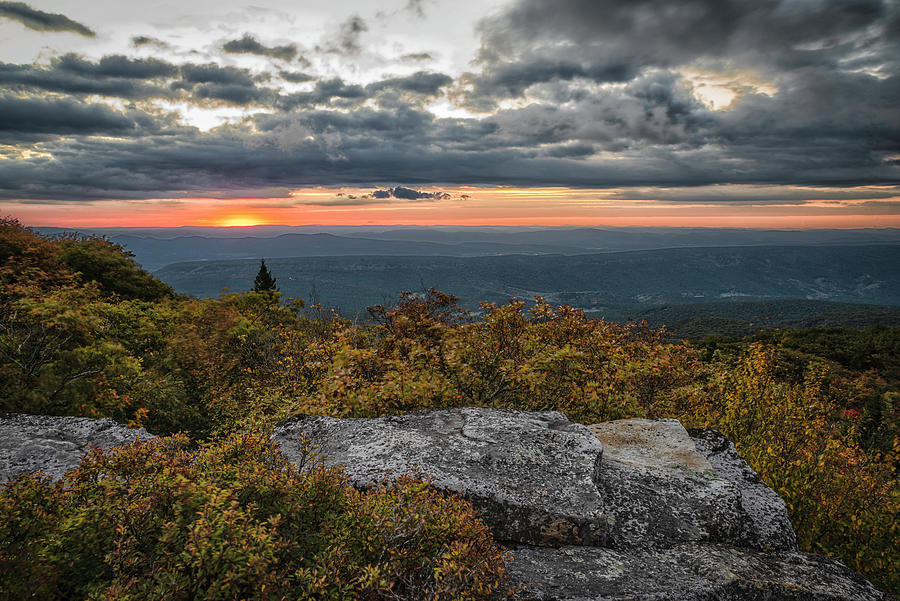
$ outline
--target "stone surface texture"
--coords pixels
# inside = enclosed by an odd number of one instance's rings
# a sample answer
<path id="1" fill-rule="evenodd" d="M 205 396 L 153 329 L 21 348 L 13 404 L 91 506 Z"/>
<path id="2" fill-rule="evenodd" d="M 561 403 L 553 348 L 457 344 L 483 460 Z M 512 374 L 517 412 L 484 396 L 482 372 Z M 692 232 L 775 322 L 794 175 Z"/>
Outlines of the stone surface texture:
<path id="1" fill-rule="evenodd" d="M 528 548 L 514 549 L 510 567 L 512 578 L 523 588 L 515 595 L 518 601 L 708 601 L 714 600 L 819 601 L 886 601 L 890 598 L 861 577 L 838 562 L 821 556 L 795 552 L 769 553 L 721 545 L 686 543 L 665 549 L 619 551 L 594 547 Z"/>
<path id="2" fill-rule="evenodd" d="M 745 520 L 740 502 L 740 492 L 736 483 L 721 477 L 705 457 L 700 454 L 685 429 L 675 420 L 659 420 L 629 419 L 591 425 L 590 429 L 604 445 L 604 454 L 597 484 L 606 509 L 613 522 L 611 546 L 619 548 L 633 547 L 664 546 L 693 541 L 736 542 Z"/>
<path id="3" fill-rule="evenodd" d="M 698 450 L 723 477 L 736 483 L 740 491 L 743 510 L 749 519 L 744 524 L 738 540 L 744 546 L 785 550 L 797 550 L 797 540 L 789 519 L 784 501 L 764 483 L 757 473 L 741 458 L 733 443 L 716 430 L 710 429 L 693 429 L 688 431 Z"/>
<path id="4" fill-rule="evenodd" d="M 355 486 L 366 488 L 412 470 L 428 475 L 438 488 L 459 492 L 471 499 L 500 540 L 511 547 L 513 558 L 510 567 L 518 601 L 756 601 L 885 601 L 891 598 L 832 558 L 796 552 L 796 539 L 782 501 L 755 474 L 726 439 L 713 430 L 687 432 L 676 420 L 622 420 L 584 427 L 570 423 L 560 412 L 542 413 L 466 408 L 415 412 L 401 416 L 372 419 L 340 419 L 297 416 L 276 426 L 274 437 L 289 460 L 301 461 L 301 435 L 314 437 L 321 458 L 329 465 L 343 465 Z"/>
<path id="5" fill-rule="evenodd" d="M 461 493 L 473 501 L 498 538 L 511 548 L 510 569 L 518 601 L 887 601 L 891 599 L 853 571 L 827 557 L 797 552 L 795 537 L 782 502 L 742 460 L 732 444 L 715 430 L 686 431 L 676 420 L 623 420 L 586 427 L 569 422 L 562 413 L 461 408 L 415 412 L 400 416 L 371 419 L 340 419 L 297 416 L 276 425 L 273 437 L 289 460 L 303 461 L 301 436 L 312 437 L 325 464 L 345 466 L 353 485 L 364 489 L 413 471 L 428 476 L 438 488 Z M 0 483 L 22 472 L 42 471 L 56 480 L 75 466 L 91 445 L 108 448 L 153 436 L 142 429 L 130 429 L 107 419 L 0 414 Z"/>
<path id="6" fill-rule="evenodd" d="M 0 484 L 21 473 L 42 471 L 45 475 L 58 480 L 68 471 L 77 467 L 79 461 L 92 445 L 107 449 L 141 439 L 148 439 L 154 437 L 143 429 L 131 429 L 109 419 L 96 419 L 76 417 L 39 416 L 20 414 L 0 414 Z"/>
<path id="7" fill-rule="evenodd" d="M 297 462 L 301 452 L 300 435 L 313 436 L 320 456 L 327 465 L 343 465 L 355 487 L 367 488 L 404 473 L 417 472 L 427 475 L 437 488 L 464 494 L 481 512 L 499 540 L 549 546 L 604 543 L 609 528 L 595 480 L 602 453 L 602 443 L 584 426 L 571 423 L 561 412 L 529 412 L 476 408 L 464 408 L 432 411 L 417 411 L 398 416 L 369 419 L 344 419 L 298 416 L 278 424 L 274 436 L 287 459 Z"/>

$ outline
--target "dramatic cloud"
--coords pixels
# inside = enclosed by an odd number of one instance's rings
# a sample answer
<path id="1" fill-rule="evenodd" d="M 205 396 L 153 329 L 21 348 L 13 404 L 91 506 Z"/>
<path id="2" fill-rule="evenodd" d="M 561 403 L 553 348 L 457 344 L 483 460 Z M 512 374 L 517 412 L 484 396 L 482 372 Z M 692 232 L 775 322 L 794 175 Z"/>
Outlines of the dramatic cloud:
<path id="1" fill-rule="evenodd" d="M 131 59 L 122 55 L 105 56 L 96 63 L 89 62 L 73 54 L 67 54 L 54 62 L 54 69 L 61 71 L 69 72 L 88 77 L 97 77 L 101 78 L 114 77 L 133 79 L 149 79 L 175 75 L 178 71 L 177 67 L 167 62 L 152 58 L 146 59 Z"/>
<path id="2" fill-rule="evenodd" d="M 377 189 L 369 193 L 350 193 L 338 192 L 335 196 L 328 198 L 303 198 L 302 203 L 311 205 L 328 206 L 348 206 L 399 203 L 407 203 L 421 201 L 428 201 L 449 200 L 455 197 L 450 194 L 442 191 L 428 192 L 402 186 L 398 186 L 391 188 Z M 462 199 L 469 199 L 467 194 L 456 197 Z"/>
<path id="3" fill-rule="evenodd" d="M 427 95 L 437 95 L 440 89 L 451 84 L 454 80 L 446 74 L 421 71 L 406 77 L 384 79 L 366 87 L 368 91 L 375 92 L 386 89 L 391 89 Z"/>
<path id="4" fill-rule="evenodd" d="M 26 27 L 38 31 L 59 32 L 70 31 L 88 37 L 95 37 L 95 32 L 86 26 L 71 19 L 61 14 L 49 13 L 34 9 L 22 2 L 12 2 L 0 1 L 0 16 L 20 22 Z"/>
<path id="5" fill-rule="evenodd" d="M 137 124 L 126 116 L 103 105 L 87 104 L 67 99 L 22 98 L 10 96 L 0 96 L 0 131 L 13 132 L 66 134 L 100 133 L 117 134 L 134 129 Z"/>
<path id="6" fill-rule="evenodd" d="M 627 81 L 650 69 L 678 70 L 690 67 L 724 75 L 737 69 L 751 70 L 776 86 L 793 84 L 791 75 L 807 73 L 807 77 L 836 72 L 869 72 L 895 76 L 899 58 L 897 38 L 889 36 L 898 13 L 897 2 L 880 0 L 840 1 L 763 0 L 748 3 L 741 0 L 637 0 L 628 3 L 611 0 L 561 0 L 551 3 L 535 0 L 522 0 L 503 13 L 482 22 L 481 70 L 469 75 L 474 88 L 468 100 L 472 105 L 487 109 L 503 98 L 521 97 L 530 87 L 541 83 L 586 80 L 597 83 Z M 748 85 L 745 94 L 754 90 Z"/>
<path id="7" fill-rule="evenodd" d="M 252 54 L 270 57 L 286 61 L 291 61 L 298 55 L 298 47 L 294 44 L 278 46 L 266 46 L 262 44 L 255 38 L 249 34 L 245 34 L 241 39 L 227 41 L 222 47 L 225 52 L 237 54 Z"/>
<path id="8" fill-rule="evenodd" d="M 212 63 L 200 65 L 194 64 L 186 64 L 181 66 L 182 83 L 179 85 L 192 90 L 193 97 L 201 99 L 219 100 L 233 105 L 264 104 L 271 104 L 277 96 L 271 89 L 257 87 L 252 74 L 247 70 L 234 67 L 222 67 Z"/>
<path id="9" fill-rule="evenodd" d="M 301 83 L 313 80 L 315 79 L 315 76 L 307 73 L 302 72 L 298 72 L 280 71 L 279 74 L 284 80 L 293 83 Z"/>
<path id="10" fill-rule="evenodd" d="M 74 55 L 69 54 L 56 59 L 47 67 L 0 63 L 0 85 L 13 89 L 42 90 L 72 94 L 90 94 L 134 99 L 156 97 L 172 97 L 171 91 L 157 85 L 147 84 L 140 80 L 174 76 L 179 70 L 174 66 L 156 59 L 130 59 L 119 55 L 105 57 L 97 63 L 88 62 Z"/>
<path id="11" fill-rule="evenodd" d="M 560 0 L 551 4 L 540 0 L 521 0 L 506 12 L 482 22 L 483 42 L 481 61 L 491 65 L 511 60 L 526 63 L 558 59 L 562 62 L 582 61 L 597 70 L 605 66 L 673 67 L 699 60 L 791 69 L 819 65 L 834 65 L 836 61 L 867 53 L 883 45 L 890 19 L 896 15 L 896 4 L 882 0 L 815 0 L 761 0 L 750 3 L 739 0 L 637 0 L 630 2 L 611 0 Z M 884 56 L 870 56 L 865 62 L 876 64 L 883 62 Z"/>
<path id="12" fill-rule="evenodd" d="M 875 188 L 867 187 L 829 188 L 779 186 L 749 186 L 715 185 L 702 187 L 668 188 L 632 188 L 616 193 L 611 197 L 624 200 L 655 200 L 680 203 L 745 204 L 751 205 L 760 204 L 803 204 L 809 201 L 844 202 L 868 201 L 884 205 L 884 199 L 900 198 L 900 186 L 887 186 Z"/>
<path id="13" fill-rule="evenodd" d="M 397 186 L 393 188 L 376 190 L 372 193 L 372 197 L 378 199 L 387 199 L 392 198 L 406 200 L 420 200 L 424 199 L 431 200 L 443 200 L 451 198 L 450 194 L 443 192 L 425 192 L 401 186 Z"/>
<path id="14" fill-rule="evenodd" d="M 900 4 L 895 0 L 686 0 L 679 2 L 656 0 L 518 0 L 495 12 L 477 26 L 482 44 L 473 63 L 455 72 L 431 54 L 402 54 L 425 46 L 377 30 L 383 20 L 340 15 L 326 39 L 299 58 L 297 45 L 266 46 L 248 34 L 229 42 L 209 41 L 229 53 L 249 53 L 293 62 L 255 61 L 253 70 L 227 65 L 235 57 L 171 50 L 149 59 L 117 54 L 96 58 L 64 53 L 44 64 L 0 63 L 0 128 L 9 133 L 0 167 L 0 198 L 81 200 L 213 196 L 309 186 L 358 186 L 375 192 L 320 201 L 324 204 L 364 204 L 441 200 L 445 193 L 433 190 L 456 185 L 554 186 L 604 188 L 634 187 L 609 198 L 641 200 L 653 197 L 673 203 L 744 204 L 874 201 L 893 197 L 900 177 Z M 397 23 L 424 24 L 418 17 L 424 3 L 413 2 L 389 16 Z M 133 37 L 133 54 L 146 57 L 155 38 Z M 300 39 L 267 32 L 268 39 Z M 423 71 L 417 61 L 435 60 Z"/>
<path id="15" fill-rule="evenodd" d="M 357 84 L 348 84 L 339 78 L 335 78 L 327 80 L 320 80 L 316 82 L 314 89 L 310 92 L 297 93 L 281 97 L 278 102 L 281 108 L 288 109 L 299 107 L 310 107 L 322 104 L 328 104 L 338 101 L 338 105 L 343 107 L 354 106 L 363 102 L 370 96 L 364 87 Z"/>

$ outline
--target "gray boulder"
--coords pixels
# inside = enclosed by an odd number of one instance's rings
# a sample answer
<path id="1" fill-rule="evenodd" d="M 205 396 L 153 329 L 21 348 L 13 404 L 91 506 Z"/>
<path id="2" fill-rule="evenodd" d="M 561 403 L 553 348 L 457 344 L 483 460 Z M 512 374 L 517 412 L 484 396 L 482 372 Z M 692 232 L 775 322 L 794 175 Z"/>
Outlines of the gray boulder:
<path id="1" fill-rule="evenodd" d="M 0 414 L 0 484 L 22 473 L 40 471 L 55 480 L 59 479 L 68 471 L 75 468 L 91 446 L 107 449 L 132 442 L 136 440 L 154 438 L 144 428 L 130 429 L 110 419 L 96 419 L 77 417 L 39 416 L 20 414 Z"/>
<path id="2" fill-rule="evenodd" d="M 561 412 L 531 412 L 478 408 L 462 408 L 430 411 L 415 411 L 404 415 L 369 419 L 344 419 L 298 416 L 277 424 L 273 438 L 289 461 L 301 462 L 300 436 L 314 436 L 320 458 L 328 465 L 343 465 L 355 487 L 366 488 L 413 470 L 426 474 L 437 488 L 460 493 L 472 501 L 499 540 L 541 545 L 604 544 L 609 528 L 595 481 L 603 447 L 585 426 L 571 423 Z"/>
<path id="3" fill-rule="evenodd" d="M 667 546 L 692 541 L 735 542 L 742 519 L 739 490 L 735 484 L 721 477 L 704 457 L 698 453 L 686 431 L 677 420 L 654 421 L 641 419 L 630 419 L 591 425 L 590 429 L 603 443 L 605 451 L 597 483 L 607 512 L 614 519 L 612 546 L 617 548 L 659 546 Z"/>
<path id="4" fill-rule="evenodd" d="M 740 492 L 742 508 L 748 519 L 743 522 L 741 530 L 738 535 L 738 541 L 745 546 L 783 550 L 797 550 L 796 536 L 789 519 L 784 501 L 770 488 L 765 484 L 759 476 L 741 457 L 732 442 L 714 429 L 693 429 L 688 431 L 698 450 L 710 463 L 721 476 L 737 484 Z"/>
<path id="5" fill-rule="evenodd" d="M 519 601 L 756 601 L 888 601 L 891 597 L 881 592 L 860 576 L 837 561 L 818 555 L 794 552 L 769 553 L 721 545 L 686 543 L 669 548 L 624 551 L 591 547 L 570 547 L 551 549 L 537 547 L 514 549 L 509 569 L 513 580 L 521 587 L 515 598 Z"/>
<path id="6" fill-rule="evenodd" d="M 763 549 L 796 550 L 796 539 L 784 505 L 778 496 L 761 482 L 735 451 L 729 455 L 724 447 L 717 453 L 700 453 L 695 441 L 677 420 L 625 419 L 588 426 L 604 445 L 604 455 L 597 482 L 607 513 L 612 519 L 611 546 L 618 548 L 658 546 L 671 546 L 678 543 L 707 541 Z M 711 444 L 722 445 L 722 440 L 707 437 L 700 439 L 706 449 Z"/>
<path id="7" fill-rule="evenodd" d="M 797 543 L 783 504 L 748 467 L 727 440 L 712 431 L 694 432 L 693 439 L 677 420 L 623 420 L 585 427 L 570 423 L 562 414 L 468 408 L 414 412 L 403 416 L 372 419 L 340 419 L 299 416 L 278 424 L 273 437 L 289 461 L 304 462 L 300 436 L 313 437 L 320 457 L 327 465 L 343 465 L 355 487 L 367 488 L 406 472 L 418 471 L 428 475 L 437 487 L 463 494 L 473 502 L 498 539 L 512 546 L 511 574 L 519 601 L 751 601 L 881 601 L 890 599 L 857 574 L 829 558 L 794 551 Z"/>
<path id="8" fill-rule="evenodd" d="M 888 601 L 890 597 L 835 560 L 792 550 L 797 544 L 782 502 L 742 460 L 732 444 L 714 430 L 685 431 L 677 421 L 622 420 L 587 427 L 570 423 L 563 414 L 466 408 L 421 412 L 375 419 L 340 419 L 297 416 L 278 425 L 273 436 L 289 461 L 304 462 L 301 435 L 314 437 L 320 457 L 327 465 L 344 465 L 353 484 L 363 489 L 415 470 L 427 475 L 437 487 L 463 494 L 472 500 L 499 539 L 513 546 L 509 572 L 518 589 L 516 601 L 840 601 Z M 56 480 L 75 467 L 92 444 L 106 449 L 153 436 L 142 429 L 130 429 L 107 419 L 0 414 L 0 484 L 20 473 L 41 471 Z"/>

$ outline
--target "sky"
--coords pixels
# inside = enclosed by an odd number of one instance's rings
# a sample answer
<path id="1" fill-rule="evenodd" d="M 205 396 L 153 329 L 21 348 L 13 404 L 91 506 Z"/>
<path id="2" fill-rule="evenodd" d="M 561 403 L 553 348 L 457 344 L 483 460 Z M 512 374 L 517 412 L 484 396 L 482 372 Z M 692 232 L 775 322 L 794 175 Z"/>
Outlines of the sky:
<path id="1" fill-rule="evenodd" d="M 767 227 L 900 227 L 900 0 L 261 0 L 251 5 L 233 0 L 191 0 L 152 2 L 34 0 L 27 3 L 0 1 L 0 212 L 30 225 L 99 226 L 306 224 L 535 225 L 613 225 Z"/>

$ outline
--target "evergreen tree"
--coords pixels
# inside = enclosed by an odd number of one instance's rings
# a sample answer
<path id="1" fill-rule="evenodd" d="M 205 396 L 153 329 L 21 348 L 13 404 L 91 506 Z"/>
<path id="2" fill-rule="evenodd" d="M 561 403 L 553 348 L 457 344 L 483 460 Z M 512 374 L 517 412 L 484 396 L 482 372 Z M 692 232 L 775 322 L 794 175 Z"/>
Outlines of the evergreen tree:
<path id="1" fill-rule="evenodd" d="M 264 291 L 273 291 L 277 290 L 276 284 L 276 280 L 266 266 L 264 259 L 262 259 L 258 273 L 255 277 L 253 291 L 259 292 Z"/>

